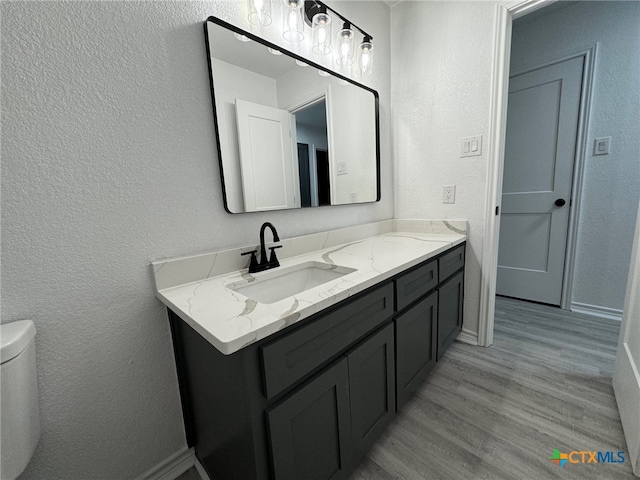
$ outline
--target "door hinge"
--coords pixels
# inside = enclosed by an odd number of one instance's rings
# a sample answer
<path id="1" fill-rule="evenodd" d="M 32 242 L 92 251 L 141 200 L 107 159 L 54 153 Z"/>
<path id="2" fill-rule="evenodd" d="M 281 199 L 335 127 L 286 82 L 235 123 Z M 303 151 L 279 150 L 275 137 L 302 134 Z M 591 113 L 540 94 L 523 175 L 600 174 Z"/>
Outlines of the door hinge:
<path id="1" fill-rule="evenodd" d="M 499 215 L 499 206 L 496 206 L 495 209 L 495 214 L 496 216 Z"/>

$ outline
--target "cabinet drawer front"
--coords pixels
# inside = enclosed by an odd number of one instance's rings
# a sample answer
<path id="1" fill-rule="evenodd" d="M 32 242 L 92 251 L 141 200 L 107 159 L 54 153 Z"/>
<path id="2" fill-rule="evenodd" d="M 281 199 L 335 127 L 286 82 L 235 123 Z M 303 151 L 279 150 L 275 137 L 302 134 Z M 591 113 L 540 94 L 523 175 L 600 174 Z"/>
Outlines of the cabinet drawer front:
<path id="1" fill-rule="evenodd" d="M 439 258 L 439 281 L 441 282 L 445 280 L 459 269 L 463 268 L 465 260 L 465 244 L 455 248 L 450 252 L 443 255 Z"/>
<path id="2" fill-rule="evenodd" d="M 395 282 L 396 294 L 396 310 L 400 311 L 407 306 L 425 294 L 436 286 L 438 282 L 438 262 L 433 260 L 397 278 Z"/>
<path id="3" fill-rule="evenodd" d="M 352 301 L 347 300 L 347 304 L 321 316 L 311 323 L 261 348 L 263 360 L 266 398 L 270 399 L 297 381 L 301 379 L 391 317 L 393 313 L 393 284 L 388 284 Z"/>

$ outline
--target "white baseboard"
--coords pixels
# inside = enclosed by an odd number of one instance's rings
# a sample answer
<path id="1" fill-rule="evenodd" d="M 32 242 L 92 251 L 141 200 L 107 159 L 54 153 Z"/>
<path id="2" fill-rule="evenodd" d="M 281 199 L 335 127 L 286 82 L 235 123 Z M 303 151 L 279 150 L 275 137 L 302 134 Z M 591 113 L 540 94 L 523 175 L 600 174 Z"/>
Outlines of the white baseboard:
<path id="1" fill-rule="evenodd" d="M 619 321 L 621 321 L 622 317 L 622 310 L 605 307 L 583 303 L 577 302 L 571 302 L 570 311 L 583 314 L 604 318 Z"/>
<path id="2" fill-rule="evenodd" d="M 462 330 L 457 337 L 457 340 L 464 343 L 476 346 L 479 344 L 478 341 L 478 334 L 474 332 L 472 332 L 468 330 L 462 329 Z"/>
<path id="3" fill-rule="evenodd" d="M 174 480 L 183 473 L 195 465 L 196 459 L 193 448 L 190 449 L 186 446 L 156 466 L 139 476 L 137 480 Z M 208 480 L 208 477 L 202 477 L 203 480 Z"/>
<path id="4" fill-rule="evenodd" d="M 206 471 L 196 456 L 195 461 L 195 467 L 197 471 L 200 476 L 201 480 L 210 480 L 210 478 L 207 473 Z"/>

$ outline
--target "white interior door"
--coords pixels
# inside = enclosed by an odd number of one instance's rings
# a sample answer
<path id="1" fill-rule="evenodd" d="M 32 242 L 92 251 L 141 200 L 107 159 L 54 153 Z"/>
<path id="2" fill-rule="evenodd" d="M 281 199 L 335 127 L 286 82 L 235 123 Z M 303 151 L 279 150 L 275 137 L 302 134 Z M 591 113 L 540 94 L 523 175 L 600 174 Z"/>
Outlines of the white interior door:
<path id="1" fill-rule="evenodd" d="M 558 305 L 561 299 L 573 169 L 575 154 L 584 57 L 579 57 L 510 78 L 509 86 L 505 153 L 496 290 L 498 294 Z"/>
<path id="2" fill-rule="evenodd" d="M 295 117 L 287 111 L 238 99 L 236 99 L 236 112 L 243 193 L 246 211 L 257 211 L 300 207 L 300 203 L 295 124 Z"/>
<path id="3" fill-rule="evenodd" d="M 640 243 L 640 205 L 639 205 L 629 274 L 616 361 L 616 368 L 613 379 L 613 386 L 627 445 L 634 474 L 640 477 Z"/>

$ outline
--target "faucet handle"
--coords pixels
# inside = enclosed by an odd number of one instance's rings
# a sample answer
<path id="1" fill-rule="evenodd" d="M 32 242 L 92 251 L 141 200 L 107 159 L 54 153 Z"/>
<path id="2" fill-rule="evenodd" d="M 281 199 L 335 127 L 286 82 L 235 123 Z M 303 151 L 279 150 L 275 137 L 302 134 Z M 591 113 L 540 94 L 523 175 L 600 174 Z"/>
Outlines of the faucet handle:
<path id="1" fill-rule="evenodd" d="M 254 249 L 254 250 L 242 253 L 241 252 L 241 256 L 247 255 L 251 254 L 251 256 L 249 268 L 249 273 L 253 273 L 257 271 L 258 263 L 256 253 L 257 255 L 257 250 Z"/>
<path id="2" fill-rule="evenodd" d="M 269 263 L 272 267 L 276 267 L 280 266 L 279 262 L 276 256 L 275 249 L 282 248 L 282 245 L 279 245 L 275 246 L 269 247 L 270 252 L 271 252 L 270 256 Z"/>

